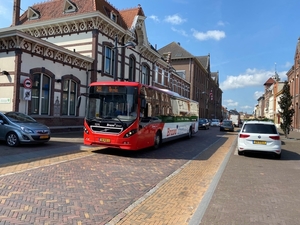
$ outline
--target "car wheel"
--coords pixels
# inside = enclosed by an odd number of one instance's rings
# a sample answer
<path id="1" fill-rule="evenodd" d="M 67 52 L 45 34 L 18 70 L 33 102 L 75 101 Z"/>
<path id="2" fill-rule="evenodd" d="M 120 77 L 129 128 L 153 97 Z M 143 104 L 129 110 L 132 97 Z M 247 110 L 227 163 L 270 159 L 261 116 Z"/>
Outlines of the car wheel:
<path id="1" fill-rule="evenodd" d="M 276 159 L 281 159 L 281 153 L 279 154 L 274 153 L 275 160 Z"/>
<path id="2" fill-rule="evenodd" d="M 244 152 L 243 151 L 239 151 L 238 149 L 238 155 L 244 155 Z"/>
<path id="3" fill-rule="evenodd" d="M 189 140 L 191 137 L 192 139 L 193 131 L 192 133 L 192 128 L 190 127 L 188 135 Z"/>
<path id="4" fill-rule="evenodd" d="M 154 147 L 153 145 L 154 149 L 158 149 L 160 147 L 162 140 L 161 134 L 160 131 L 157 131 L 155 136 L 154 143 Z"/>
<path id="5" fill-rule="evenodd" d="M 19 139 L 16 133 L 12 132 L 9 132 L 6 137 L 6 144 L 11 147 L 14 147 L 19 145 Z"/>

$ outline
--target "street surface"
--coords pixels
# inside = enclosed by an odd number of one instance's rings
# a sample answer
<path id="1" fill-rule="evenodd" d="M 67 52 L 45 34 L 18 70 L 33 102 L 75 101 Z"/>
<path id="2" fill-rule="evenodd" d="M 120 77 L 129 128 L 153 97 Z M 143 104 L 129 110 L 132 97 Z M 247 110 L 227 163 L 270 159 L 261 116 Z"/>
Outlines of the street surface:
<path id="1" fill-rule="evenodd" d="M 225 143 L 228 138 L 223 136 L 224 132 L 219 134 L 218 128 L 213 128 L 209 130 L 201 130 L 191 139 L 183 139 L 165 144 L 158 150 L 148 149 L 136 152 L 125 152 L 112 149 L 88 150 L 78 150 L 81 137 L 77 137 L 61 138 L 53 138 L 49 143 L 38 146 L 24 146 L 9 149 L 1 142 L 1 158 L 6 157 L 7 162 L 2 164 L 0 182 L 0 221 L 10 224 L 115 224 L 127 221 L 132 225 L 130 208 L 138 209 L 132 205 L 143 205 L 147 199 L 154 197 L 150 193 L 156 193 L 170 180 L 174 180 L 186 164 L 194 161 L 200 163 L 206 162 L 217 149 Z M 185 189 L 178 194 L 172 185 L 173 192 L 177 196 L 175 200 L 180 201 L 190 200 L 187 207 L 182 210 L 183 216 L 174 214 L 179 220 L 183 218 L 187 222 L 201 200 L 197 197 L 209 186 L 209 177 L 205 182 L 205 186 L 201 188 L 201 192 L 196 191 L 201 183 L 201 178 L 195 180 L 195 175 L 191 174 L 186 178 L 189 183 L 183 183 Z M 190 180 L 197 181 L 192 197 L 188 188 L 192 184 Z M 201 153 L 214 144 L 216 145 L 212 151 L 202 155 Z M 15 162 L 15 156 L 21 154 L 23 163 Z M 146 215 L 152 221 L 160 219 Z M 205 158 L 195 159 L 200 155 Z M 137 224 L 142 224 L 133 217 Z M 214 171 L 219 167 L 216 163 Z M 7 163 L 12 158 L 12 164 Z M 177 187 L 183 185 L 178 182 Z M 57 152 L 61 150 L 62 156 Z M 50 155 L 45 156 L 45 152 Z M 34 156 L 34 160 L 29 159 Z M 208 173 L 213 176 L 209 170 Z"/>
<path id="2" fill-rule="evenodd" d="M 16 148 L 8 148 L 0 141 L 0 224 L 22 224 L 26 225 L 55 224 L 127 225 L 138 224 L 186 224 L 190 225 L 207 224 L 298 224 L 300 212 L 299 169 L 300 150 L 298 149 L 300 133 L 293 132 L 293 139 L 284 139 L 282 160 L 275 160 L 271 157 L 258 155 L 252 156 L 238 156 L 235 150 L 236 132 L 232 133 L 220 132 L 218 128 L 213 127 L 208 130 L 200 130 L 191 140 L 183 139 L 165 144 L 158 150 L 145 150 L 137 152 L 126 152 L 101 148 L 89 148 L 82 145 L 82 134 L 74 133 L 64 133 L 62 137 L 56 133 L 48 144 L 37 146 L 23 146 Z"/>

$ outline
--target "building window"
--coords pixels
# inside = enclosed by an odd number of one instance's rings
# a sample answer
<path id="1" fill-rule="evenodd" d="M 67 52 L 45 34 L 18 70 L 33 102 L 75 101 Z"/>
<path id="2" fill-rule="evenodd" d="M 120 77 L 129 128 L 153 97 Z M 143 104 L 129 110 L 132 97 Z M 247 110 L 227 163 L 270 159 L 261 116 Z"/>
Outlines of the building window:
<path id="1" fill-rule="evenodd" d="M 77 83 L 71 80 L 65 80 L 63 83 L 63 94 L 62 111 L 62 115 L 71 115 L 75 116 L 75 102 L 77 98 Z"/>
<path id="2" fill-rule="evenodd" d="M 129 59 L 129 81 L 135 81 L 135 75 L 136 67 L 136 63 L 135 58 L 131 56 Z"/>
<path id="3" fill-rule="evenodd" d="M 161 84 L 164 85 L 165 75 L 165 71 L 166 70 L 162 69 L 162 73 Z"/>
<path id="4" fill-rule="evenodd" d="M 33 76 L 33 80 L 31 104 L 31 114 L 42 115 L 49 115 L 50 95 L 50 77 L 44 74 L 34 74 Z"/>
<path id="5" fill-rule="evenodd" d="M 114 20 L 112 21 L 117 22 L 117 15 L 115 13 L 111 12 L 110 15 L 111 20 Z"/>
<path id="6" fill-rule="evenodd" d="M 154 65 L 155 76 L 154 77 L 154 82 L 157 82 L 158 84 L 158 66 L 156 65 Z"/>
<path id="7" fill-rule="evenodd" d="M 146 84 L 149 85 L 150 71 L 149 67 L 147 65 L 143 65 L 142 68 L 142 73 L 141 82 L 142 84 Z"/>
<path id="8" fill-rule="evenodd" d="M 185 74 L 185 70 L 176 70 L 176 72 L 181 78 L 185 79 L 186 78 Z"/>
<path id="9" fill-rule="evenodd" d="M 104 58 L 105 56 L 104 68 L 104 72 L 107 74 L 113 75 L 114 71 L 114 52 L 112 47 L 106 46 L 105 47 L 105 54 Z"/>

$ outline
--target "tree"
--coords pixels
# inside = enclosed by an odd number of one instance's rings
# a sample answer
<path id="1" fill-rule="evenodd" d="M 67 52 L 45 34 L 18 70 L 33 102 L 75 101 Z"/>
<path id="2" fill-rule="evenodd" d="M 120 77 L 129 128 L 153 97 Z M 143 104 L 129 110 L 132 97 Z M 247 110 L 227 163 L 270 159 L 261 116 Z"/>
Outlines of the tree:
<path id="1" fill-rule="evenodd" d="M 293 108 L 291 108 L 292 102 L 292 98 L 293 98 L 290 93 L 290 87 L 287 81 L 285 81 L 282 94 L 278 103 L 280 107 L 281 111 L 280 109 L 279 113 L 282 119 L 282 122 L 280 123 L 280 127 L 284 132 L 285 137 L 289 137 L 288 136 L 292 122 L 293 121 L 292 118 L 295 112 Z"/>

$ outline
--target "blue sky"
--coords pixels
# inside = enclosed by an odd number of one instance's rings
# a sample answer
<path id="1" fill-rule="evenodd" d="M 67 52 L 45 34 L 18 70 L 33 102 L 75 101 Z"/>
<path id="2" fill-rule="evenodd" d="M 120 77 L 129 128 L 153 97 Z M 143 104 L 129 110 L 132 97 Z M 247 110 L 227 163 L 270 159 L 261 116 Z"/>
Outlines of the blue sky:
<path id="1" fill-rule="evenodd" d="M 210 54 L 211 60 L 211 72 L 219 71 L 220 85 L 223 92 L 223 100 L 222 105 L 230 109 L 235 109 L 243 112 L 252 113 L 258 98 L 263 94 L 265 81 L 277 71 L 282 81 L 287 80 L 286 73 L 293 64 L 296 47 L 300 33 L 300 21 L 299 14 L 300 0 L 254 0 L 250 1 L 236 0 L 138 0 L 125 1 L 121 0 L 110 0 L 109 2 L 118 9 L 125 9 L 135 7 L 140 3 L 146 16 L 146 29 L 149 42 L 158 49 L 174 41 L 180 43 L 182 47 L 195 56 L 204 56 Z M 9 26 L 12 21 L 13 0 L 0 0 L 0 29 Z M 29 6 L 42 1 L 32 0 L 21 0 L 21 8 L 25 11 Z"/>

